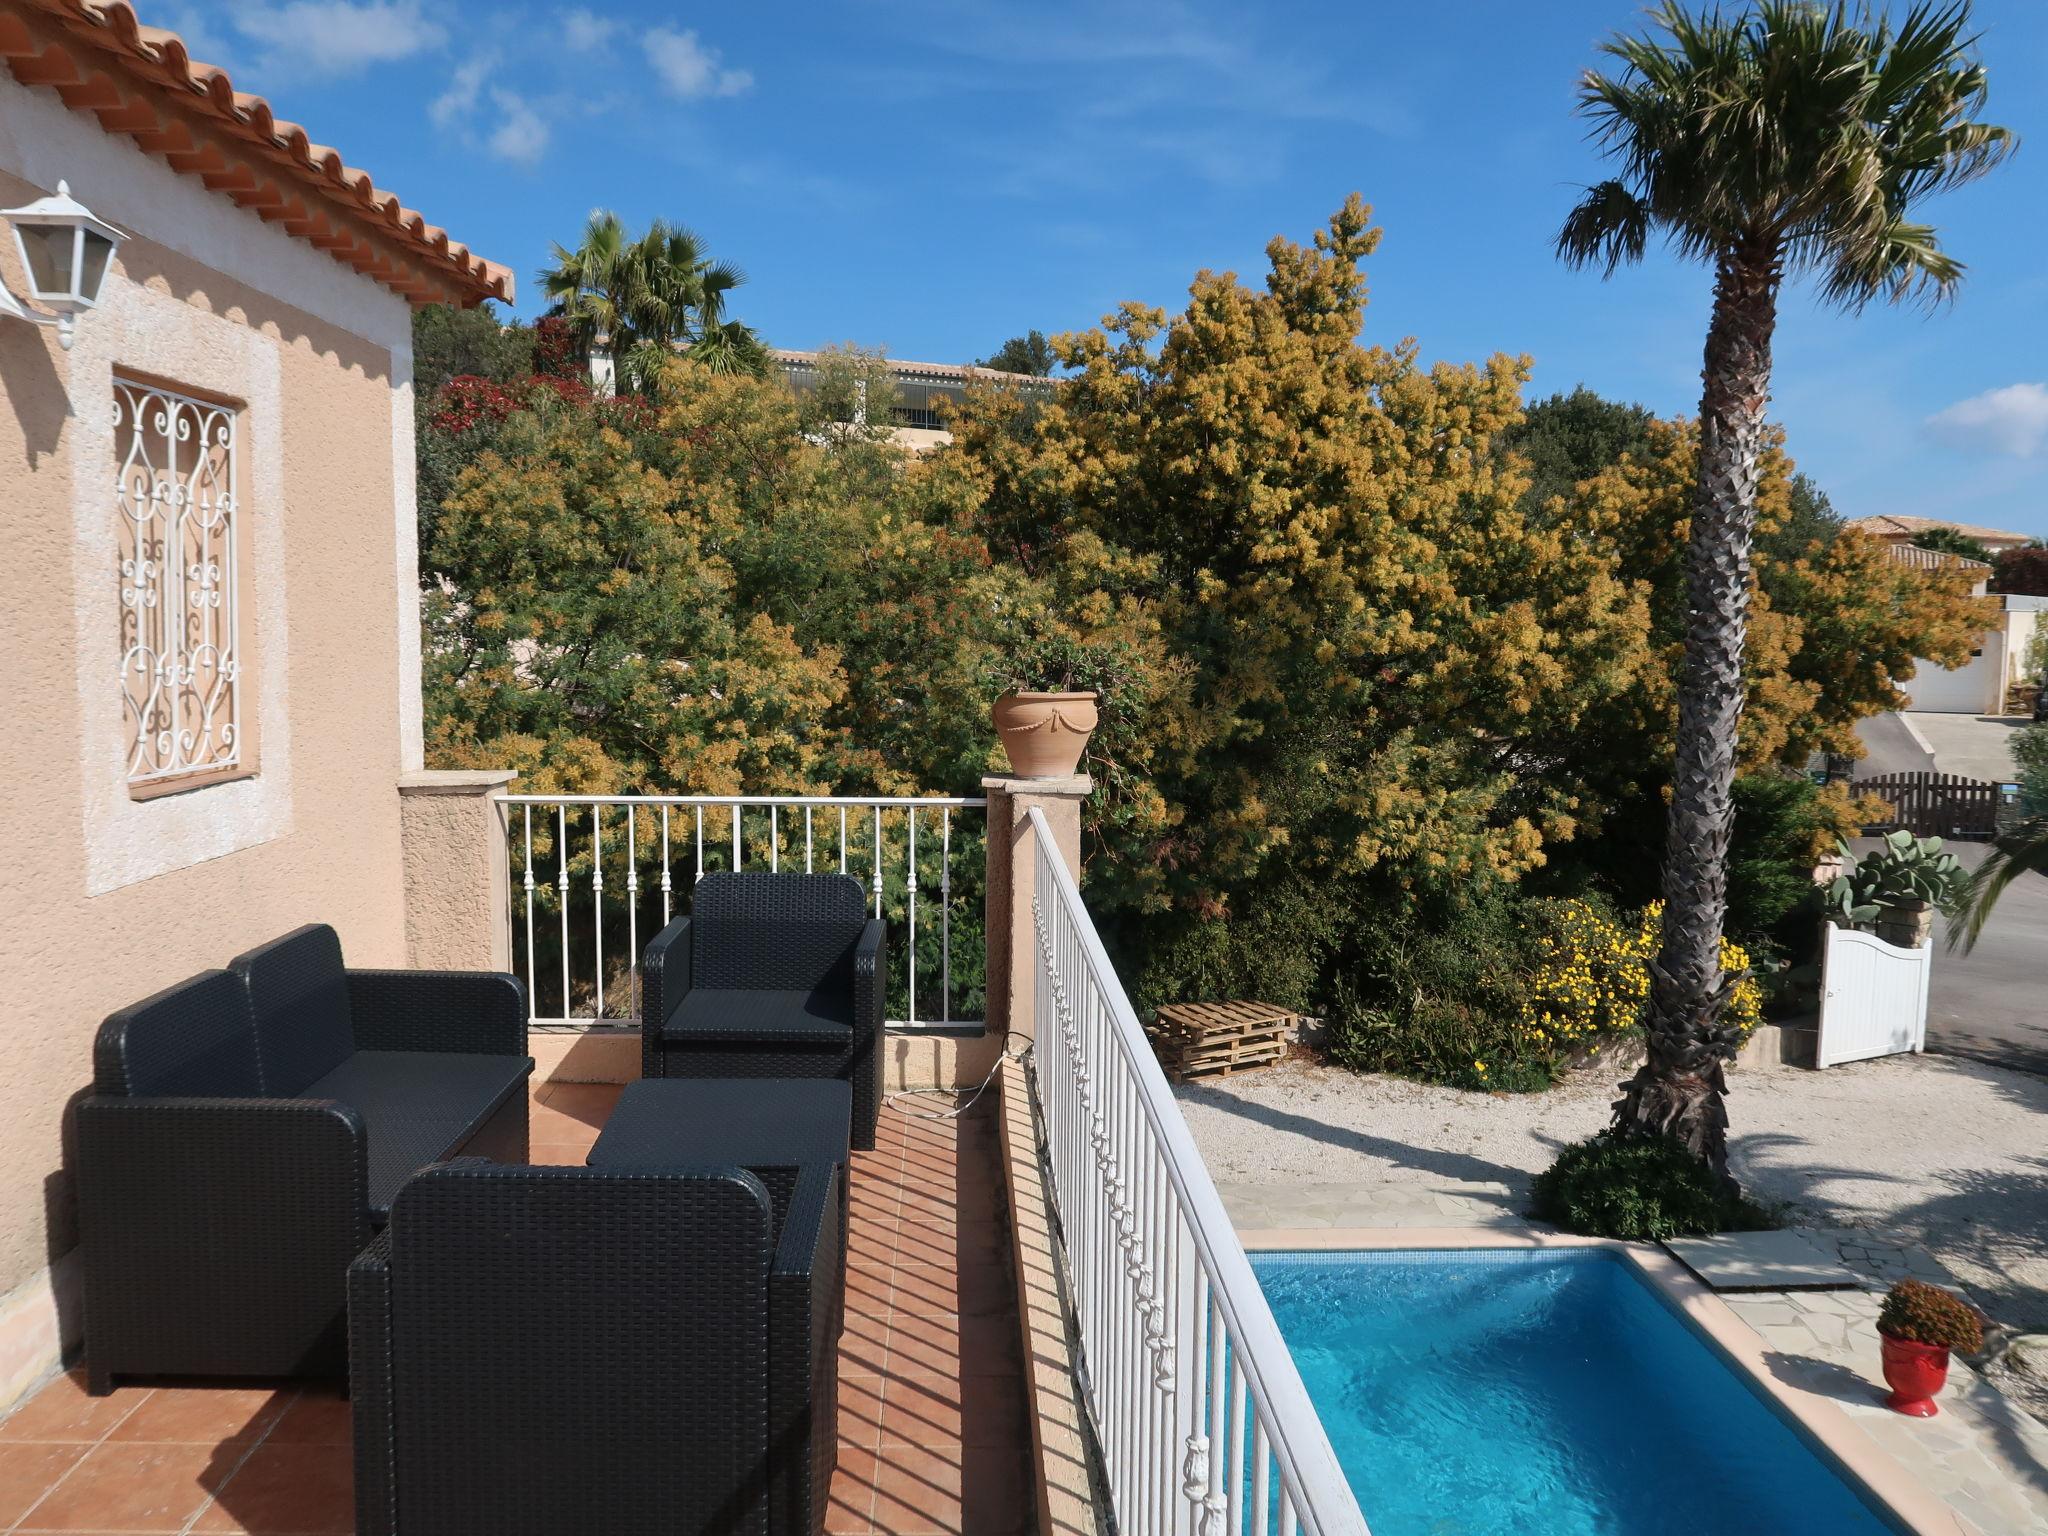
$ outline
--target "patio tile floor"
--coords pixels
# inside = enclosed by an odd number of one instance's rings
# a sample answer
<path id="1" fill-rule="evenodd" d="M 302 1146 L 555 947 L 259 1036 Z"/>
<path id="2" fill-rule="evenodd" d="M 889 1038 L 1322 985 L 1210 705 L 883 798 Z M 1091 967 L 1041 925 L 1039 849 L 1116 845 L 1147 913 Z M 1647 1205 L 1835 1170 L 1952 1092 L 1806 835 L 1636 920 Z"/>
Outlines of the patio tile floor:
<path id="1" fill-rule="evenodd" d="M 945 1106 L 934 1100 L 884 1106 L 876 1150 L 853 1154 L 847 1323 L 840 1345 L 839 1454 L 825 1523 L 831 1536 L 1010 1536 L 1036 1527 L 1015 1298 L 1001 1214 L 995 1121 L 982 1107 L 957 1119 L 927 1118 Z M 98 1536 L 238 1532 L 253 1536 L 346 1536 L 353 1528 L 350 1409 L 337 1387 L 309 1384 L 128 1386 L 98 1401 L 85 1396 L 80 1373 L 60 1374 L 0 1424 L 0 1532 Z M 617 1087 L 560 1084 L 535 1089 L 531 1154 L 536 1162 L 582 1162 L 618 1095 Z"/>

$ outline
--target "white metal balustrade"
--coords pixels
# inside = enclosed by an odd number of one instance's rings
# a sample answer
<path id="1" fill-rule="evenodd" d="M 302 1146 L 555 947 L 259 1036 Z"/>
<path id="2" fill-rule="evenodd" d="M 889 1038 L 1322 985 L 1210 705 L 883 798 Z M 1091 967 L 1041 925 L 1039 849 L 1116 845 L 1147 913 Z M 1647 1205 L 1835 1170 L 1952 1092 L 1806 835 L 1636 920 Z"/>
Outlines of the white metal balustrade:
<path id="1" fill-rule="evenodd" d="M 1037 855 L 1033 913 L 1039 952 L 1034 988 L 1035 1064 L 1056 1207 L 1068 1258 L 1085 1396 L 1099 1437 L 1117 1530 L 1130 1536 L 1367 1536 L 1367 1526 L 1229 1219 L 1040 810 L 1029 812 Z"/>
<path id="2" fill-rule="evenodd" d="M 982 889 L 986 799 L 962 797 L 826 797 L 513 794 L 502 797 L 512 849 L 511 937 L 515 968 L 526 982 L 532 1028 L 570 1030 L 637 1023 L 642 944 L 688 904 L 695 882 L 714 870 L 833 870 L 858 876 L 870 892 L 874 913 L 892 920 L 890 970 L 905 979 L 903 1018 L 889 1021 L 895 1027 L 974 1026 L 979 1020 L 955 1018 L 956 996 L 980 998 L 981 986 L 963 987 L 954 967 L 954 926 L 962 895 Z M 967 924 L 978 978 L 983 948 L 978 900 Z"/>

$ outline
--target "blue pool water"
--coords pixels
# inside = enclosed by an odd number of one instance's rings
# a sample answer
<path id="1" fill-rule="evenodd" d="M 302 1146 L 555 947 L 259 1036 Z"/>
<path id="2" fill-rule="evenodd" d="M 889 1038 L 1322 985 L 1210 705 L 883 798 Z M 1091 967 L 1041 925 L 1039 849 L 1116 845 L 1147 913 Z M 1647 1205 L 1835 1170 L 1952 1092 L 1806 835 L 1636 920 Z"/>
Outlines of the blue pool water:
<path id="1" fill-rule="evenodd" d="M 1254 1254 L 1252 1263 L 1374 1536 L 1863 1536 L 1895 1531 L 1616 1253 L 1594 1249 L 1570 1252 L 1524 1250 Z"/>

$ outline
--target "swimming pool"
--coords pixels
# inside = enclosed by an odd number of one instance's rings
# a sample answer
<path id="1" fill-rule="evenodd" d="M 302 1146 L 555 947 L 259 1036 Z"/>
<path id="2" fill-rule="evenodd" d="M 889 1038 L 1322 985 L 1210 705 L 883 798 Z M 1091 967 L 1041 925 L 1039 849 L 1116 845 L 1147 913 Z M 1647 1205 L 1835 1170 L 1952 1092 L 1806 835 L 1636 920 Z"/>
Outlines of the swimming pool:
<path id="1" fill-rule="evenodd" d="M 1901 1529 L 1879 1513 L 1612 1249 L 1509 1249 L 1253 1253 L 1252 1264 L 1374 1536 L 1876 1536 Z"/>

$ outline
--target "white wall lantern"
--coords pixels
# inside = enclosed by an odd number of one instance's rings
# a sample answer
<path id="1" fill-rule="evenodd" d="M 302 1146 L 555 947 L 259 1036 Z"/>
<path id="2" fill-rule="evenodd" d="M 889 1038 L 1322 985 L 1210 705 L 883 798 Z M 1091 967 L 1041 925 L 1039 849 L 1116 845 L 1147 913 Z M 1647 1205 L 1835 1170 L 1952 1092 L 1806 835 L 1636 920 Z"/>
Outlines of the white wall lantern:
<path id="1" fill-rule="evenodd" d="M 125 238 L 124 233 L 99 218 L 70 196 L 67 182 L 60 181 L 56 195 L 43 197 L 19 208 L 0 210 L 0 217 L 11 221 L 17 249 L 28 279 L 31 299 L 56 313 L 44 314 L 25 307 L 4 285 L 0 285 L 0 315 L 10 315 L 40 325 L 57 327 L 62 348 L 71 349 L 77 316 L 97 305 L 112 255 Z"/>

